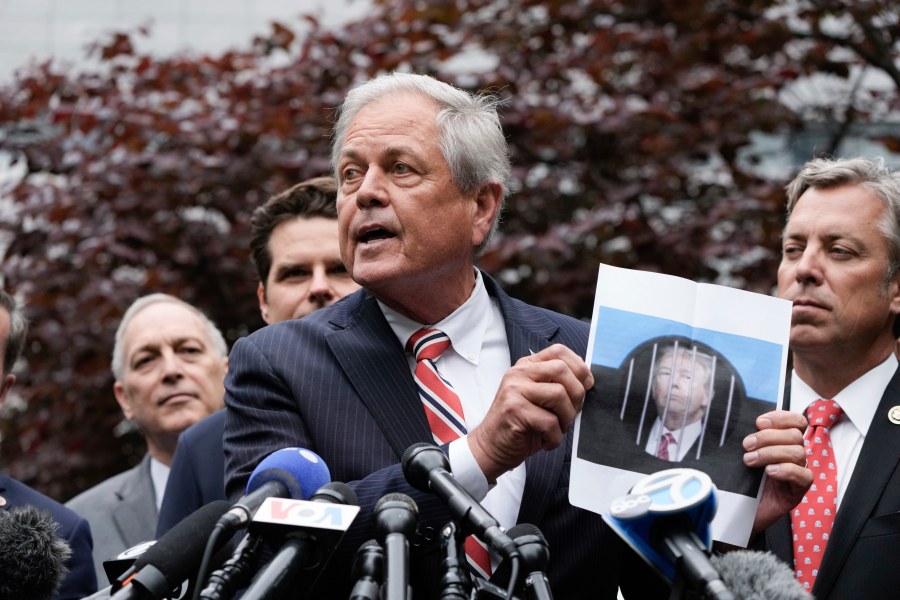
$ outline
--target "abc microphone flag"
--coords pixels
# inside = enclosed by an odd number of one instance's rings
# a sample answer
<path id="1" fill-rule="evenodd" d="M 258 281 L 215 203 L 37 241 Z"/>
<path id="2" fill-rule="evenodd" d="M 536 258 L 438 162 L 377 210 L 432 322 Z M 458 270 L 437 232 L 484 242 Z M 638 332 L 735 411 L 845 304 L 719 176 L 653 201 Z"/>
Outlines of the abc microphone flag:
<path id="1" fill-rule="evenodd" d="M 674 468 L 652 474 L 637 482 L 629 493 L 614 500 L 611 504 L 609 514 L 602 515 L 604 521 L 646 561 L 677 588 L 685 584 L 702 593 L 705 598 L 727 599 L 734 598 L 707 557 L 711 546 L 710 525 L 717 509 L 716 488 L 707 474 L 694 469 Z"/>

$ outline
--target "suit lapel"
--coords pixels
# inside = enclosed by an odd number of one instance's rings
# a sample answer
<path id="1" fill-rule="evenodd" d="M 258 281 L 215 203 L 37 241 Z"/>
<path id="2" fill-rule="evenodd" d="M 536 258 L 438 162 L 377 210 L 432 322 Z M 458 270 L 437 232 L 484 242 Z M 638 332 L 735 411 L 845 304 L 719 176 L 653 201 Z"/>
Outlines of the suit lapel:
<path id="1" fill-rule="evenodd" d="M 510 353 L 511 364 L 515 364 L 519 359 L 532 353 L 536 353 L 550 346 L 559 328 L 558 324 L 549 319 L 540 311 L 523 303 L 515 301 L 505 294 L 491 278 L 483 273 L 484 281 L 489 293 L 497 298 L 504 317 Z M 537 523 L 541 521 L 554 492 L 563 467 L 568 445 L 571 436 L 567 436 L 566 441 L 553 451 L 536 453 L 526 460 L 526 481 L 519 512 L 517 519 L 518 523 Z"/>
<path id="2" fill-rule="evenodd" d="M 900 459 L 900 427 L 889 422 L 887 416 L 889 409 L 900 402 L 900 369 L 898 369 L 887 387 L 871 423 L 845 495 L 836 516 L 832 535 L 829 540 L 813 590 L 815 597 L 827 597 L 843 567 L 857 538 L 883 492 Z"/>
<path id="3" fill-rule="evenodd" d="M 137 468 L 130 471 L 129 476 L 123 479 L 121 487 L 115 492 L 119 501 L 113 506 L 112 517 L 120 536 L 124 542 L 126 549 L 142 542 L 154 539 L 157 512 L 150 471 L 150 455 L 146 454 Z"/>
<path id="4" fill-rule="evenodd" d="M 405 353 L 373 297 L 363 290 L 349 302 L 345 302 L 346 310 L 337 312 L 330 322 L 338 328 L 327 335 L 327 341 L 336 358 L 362 401 L 378 424 L 399 459 L 410 445 L 420 442 L 434 442 L 423 411 Z"/>

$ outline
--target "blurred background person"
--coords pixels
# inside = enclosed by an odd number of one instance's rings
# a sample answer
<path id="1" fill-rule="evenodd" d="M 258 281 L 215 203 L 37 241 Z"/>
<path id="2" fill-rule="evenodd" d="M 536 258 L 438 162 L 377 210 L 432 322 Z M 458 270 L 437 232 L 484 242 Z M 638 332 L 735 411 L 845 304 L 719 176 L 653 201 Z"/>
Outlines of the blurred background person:
<path id="1" fill-rule="evenodd" d="M 165 294 L 152 294 L 137 299 L 124 314 L 116 334 L 112 363 L 115 396 L 126 418 L 134 422 L 147 441 L 147 453 L 139 464 L 94 486 L 68 501 L 66 505 L 89 521 L 94 538 L 93 558 L 98 581 L 102 583 L 108 581 L 102 563 L 138 543 L 154 539 L 159 508 L 165 489 L 179 434 L 191 425 L 222 407 L 224 392 L 223 382 L 227 366 L 227 346 L 220 331 L 199 309 L 175 297 Z"/>
<path id="2" fill-rule="evenodd" d="M 18 507 L 30 506 L 47 511 L 58 525 L 58 534 L 68 545 L 73 552 L 63 561 L 67 573 L 63 578 L 54 598 L 58 600 L 76 600 L 92 593 L 97 589 L 97 580 L 91 558 L 92 540 L 89 523 L 71 510 L 6 475 L 0 474 L 0 512 L 4 513 Z M 3 358 L 2 366 L 3 378 L 0 387 L 0 405 L 2 405 L 16 379 L 15 375 L 11 372 L 23 348 L 28 328 L 28 323 L 13 297 L 0 289 L 0 346 Z M 14 550 L 8 546 L 0 546 L 0 554 L 8 555 Z M 5 583 L 0 581 L 0 590 Z M 0 573 L 1 581 L 5 574 Z"/>
<path id="3" fill-rule="evenodd" d="M 350 277 L 341 260 L 338 236 L 336 201 L 336 186 L 333 177 L 316 177 L 300 183 L 273 197 L 254 211 L 251 221 L 251 256 L 259 277 L 257 292 L 262 319 L 268 324 L 305 316 L 318 309 L 333 303 L 360 286 Z M 225 498 L 223 440 L 225 411 L 221 410 L 189 428 L 180 436 L 160 511 L 156 534 L 157 539 L 185 517 L 208 502 Z"/>

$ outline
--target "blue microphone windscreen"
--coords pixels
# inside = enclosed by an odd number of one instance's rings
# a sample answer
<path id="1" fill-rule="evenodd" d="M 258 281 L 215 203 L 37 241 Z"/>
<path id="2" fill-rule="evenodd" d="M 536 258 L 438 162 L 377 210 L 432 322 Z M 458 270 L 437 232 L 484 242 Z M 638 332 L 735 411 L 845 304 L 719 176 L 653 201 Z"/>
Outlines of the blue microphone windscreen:
<path id="1" fill-rule="evenodd" d="M 313 452 L 303 448 L 285 448 L 274 452 L 261 461 L 253 471 L 248 481 L 246 493 L 249 494 L 268 482 L 273 480 L 283 482 L 287 487 L 291 498 L 297 500 L 307 500 L 322 486 L 331 481 L 330 472 L 323 459 Z"/>

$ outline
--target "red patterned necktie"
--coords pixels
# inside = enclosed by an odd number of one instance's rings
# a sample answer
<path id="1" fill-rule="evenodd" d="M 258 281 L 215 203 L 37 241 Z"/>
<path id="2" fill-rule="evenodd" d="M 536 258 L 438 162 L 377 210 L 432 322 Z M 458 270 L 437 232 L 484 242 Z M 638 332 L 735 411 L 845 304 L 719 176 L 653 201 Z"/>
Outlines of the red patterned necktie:
<path id="1" fill-rule="evenodd" d="M 831 442 L 830 429 L 840 418 L 843 412 L 835 401 L 819 399 L 813 402 L 805 411 L 809 425 L 804 436 L 804 444 L 809 468 L 813 473 L 813 483 L 800 503 L 793 510 L 791 514 L 794 554 L 795 576 L 808 592 L 812 590 L 832 527 L 836 510 L 837 478 L 836 460 Z"/>
<path id="2" fill-rule="evenodd" d="M 660 438 L 656 455 L 657 457 L 667 461 L 671 460 L 669 454 L 670 445 L 675 445 L 675 439 L 672 433 L 667 432 Z"/>
<path id="3" fill-rule="evenodd" d="M 451 345 L 448 336 L 439 330 L 432 328 L 423 328 L 414 333 L 407 342 L 406 349 L 414 355 L 416 363 L 414 376 L 433 437 L 437 445 L 448 443 L 467 433 L 463 410 L 458 396 L 450 383 L 440 375 L 435 362 Z M 491 574 L 490 555 L 485 545 L 473 536 L 468 536 L 465 541 L 465 550 L 470 567 L 476 574 L 488 579 Z"/>

